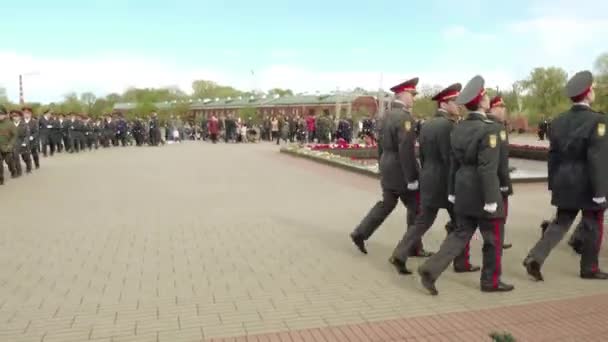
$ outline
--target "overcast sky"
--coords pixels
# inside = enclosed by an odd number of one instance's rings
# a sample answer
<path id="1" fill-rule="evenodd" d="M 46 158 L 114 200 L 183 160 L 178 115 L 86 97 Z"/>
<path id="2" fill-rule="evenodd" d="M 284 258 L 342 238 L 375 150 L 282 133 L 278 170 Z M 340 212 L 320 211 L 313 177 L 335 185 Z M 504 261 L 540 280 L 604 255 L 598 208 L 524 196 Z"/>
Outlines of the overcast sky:
<path id="1" fill-rule="evenodd" d="M 565 1 L 525 0 L 497 1 L 463 0 L 457 2 L 433 0 L 396 2 L 383 0 L 355 1 L 310 0 L 294 2 L 269 0 L 247 1 L 134 1 L 21 0 L 3 2 L 0 7 L 4 19 L 0 23 L 0 83 L 14 102 L 18 99 L 18 73 L 36 73 L 24 77 L 26 101 L 48 102 L 60 100 L 65 93 L 91 91 L 99 95 L 122 91 L 130 86 L 143 87 L 178 86 L 188 92 L 193 79 L 208 79 L 245 90 L 278 87 L 310 92 L 359 87 L 376 89 L 382 84 L 385 89 L 405 79 L 419 75 L 422 84 L 439 85 L 466 81 L 476 74 L 484 75 L 489 86 L 509 87 L 514 80 L 524 78 L 532 68 L 539 66 L 560 66 L 570 73 L 592 68 L 594 59 L 601 53 L 608 51 L 608 1 L 592 0 Z"/>

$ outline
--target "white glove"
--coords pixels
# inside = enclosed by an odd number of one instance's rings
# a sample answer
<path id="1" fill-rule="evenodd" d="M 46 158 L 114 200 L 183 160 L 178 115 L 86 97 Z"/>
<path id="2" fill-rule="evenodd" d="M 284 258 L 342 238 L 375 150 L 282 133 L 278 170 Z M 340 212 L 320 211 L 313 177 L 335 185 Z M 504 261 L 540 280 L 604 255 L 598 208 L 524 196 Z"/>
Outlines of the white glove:
<path id="1" fill-rule="evenodd" d="M 497 209 L 497 203 L 486 203 L 484 206 L 483 210 L 489 213 L 495 213 Z"/>
<path id="2" fill-rule="evenodd" d="M 602 204 L 606 202 L 606 197 L 597 197 L 599 198 L 595 198 L 591 199 L 597 204 Z"/>
<path id="3" fill-rule="evenodd" d="M 419 186 L 419 185 L 418 181 L 413 181 L 415 182 L 408 183 L 407 186 L 408 190 L 417 190 Z"/>
<path id="4" fill-rule="evenodd" d="M 30 141 L 33 141 L 34 139 L 33 135 L 32 137 L 31 135 L 29 138 Z"/>
<path id="5" fill-rule="evenodd" d="M 508 192 L 509 188 L 507 187 L 500 187 L 500 191 L 503 192 Z"/>
<path id="6" fill-rule="evenodd" d="M 455 203 L 455 195 L 448 195 L 448 201 L 453 204 Z"/>

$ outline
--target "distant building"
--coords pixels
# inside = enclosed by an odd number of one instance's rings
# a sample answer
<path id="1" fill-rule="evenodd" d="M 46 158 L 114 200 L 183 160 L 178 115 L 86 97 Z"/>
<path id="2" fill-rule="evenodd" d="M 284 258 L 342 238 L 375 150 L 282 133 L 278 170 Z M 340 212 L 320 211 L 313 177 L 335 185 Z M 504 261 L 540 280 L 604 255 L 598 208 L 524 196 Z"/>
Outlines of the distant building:
<path id="1" fill-rule="evenodd" d="M 190 105 L 190 111 L 193 116 L 205 116 L 213 114 L 220 116 L 231 114 L 236 115 L 240 109 L 249 108 L 255 108 L 260 115 L 298 115 L 319 114 L 327 110 L 332 115 L 347 115 L 356 112 L 376 113 L 378 109 L 378 101 L 374 96 L 368 95 L 348 94 L 350 95 L 301 95 L 280 97 L 276 96 L 221 98 L 193 101 Z M 126 113 L 133 110 L 137 107 L 137 103 L 117 103 L 114 107 L 114 111 Z M 155 104 L 159 110 L 170 109 L 172 104 L 168 102 Z"/>

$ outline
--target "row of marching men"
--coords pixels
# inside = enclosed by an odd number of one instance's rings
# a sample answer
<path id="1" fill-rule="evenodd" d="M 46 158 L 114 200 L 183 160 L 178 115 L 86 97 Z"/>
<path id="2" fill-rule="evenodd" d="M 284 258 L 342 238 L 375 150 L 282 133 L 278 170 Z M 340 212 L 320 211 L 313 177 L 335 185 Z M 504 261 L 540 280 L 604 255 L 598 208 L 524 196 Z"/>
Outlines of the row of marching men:
<path id="1" fill-rule="evenodd" d="M 133 137 L 136 144 L 140 146 L 147 142 L 151 145 L 158 145 L 160 141 L 160 133 L 158 121 L 155 114 L 145 126 L 141 119 L 130 123 L 119 114 L 115 115 L 108 115 L 104 118 L 93 119 L 85 115 L 71 114 L 67 116 L 61 114 L 55 115 L 51 111 L 47 111 L 37 119 L 32 114 L 32 109 L 28 107 L 7 111 L 5 107 L 0 107 L 0 184 L 4 184 L 4 164 L 6 164 L 13 179 L 20 177 L 25 173 L 31 173 L 34 167 L 38 169 L 40 165 L 40 153 L 45 157 L 64 152 L 73 153 L 105 147 L 130 145 Z"/>
<path id="2" fill-rule="evenodd" d="M 407 230 L 388 260 L 401 275 L 412 274 L 407 265 L 408 256 L 429 258 L 417 270 L 424 288 L 432 295 L 437 295 L 436 281 L 452 263 L 455 273 L 480 272 L 480 289 L 484 292 L 509 292 L 515 287 L 502 280 L 502 250 L 511 247 L 504 242 L 509 199 L 513 192 L 509 171 L 509 156 L 508 134 L 505 128 L 505 106 L 500 96 L 490 99 L 485 90 L 485 80 L 477 75 L 463 87 L 459 84 L 454 84 L 438 93 L 433 99 L 439 105 L 436 115 L 422 125 L 419 134 L 419 162 L 415 153 L 416 135 L 411 111 L 417 91 L 418 77 L 392 87 L 396 99 L 380 124 L 378 142 L 382 196 L 351 234 L 352 241 L 362 253 L 367 254 L 366 242 L 400 201 L 407 207 Z M 582 219 L 569 243 L 581 255 L 580 278 L 608 280 L 608 274 L 600 271 L 598 257 L 603 236 L 603 223 L 608 185 L 608 142 L 606 135 L 607 116 L 590 109 L 595 97 L 592 73 L 585 71 L 572 76 L 564 91 L 572 102 L 572 108 L 553 119 L 548 160 L 548 187 L 552 194 L 551 204 L 558 208 L 555 217 L 544 224 L 542 236 L 523 261 L 524 268 L 534 281 L 543 281 L 542 266 L 550 252 L 564 237 L 578 214 L 582 212 Z M 432 226 L 440 209 L 446 209 L 451 219 L 446 226 L 448 233 L 438 252 L 432 253 L 424 249 L 421 238 Z M 476 266 L 469 260 L 469 242 L 478 228 L 483 238 L 482 267 Z M 461 121 L 460 106 L 469 111 Z"/>

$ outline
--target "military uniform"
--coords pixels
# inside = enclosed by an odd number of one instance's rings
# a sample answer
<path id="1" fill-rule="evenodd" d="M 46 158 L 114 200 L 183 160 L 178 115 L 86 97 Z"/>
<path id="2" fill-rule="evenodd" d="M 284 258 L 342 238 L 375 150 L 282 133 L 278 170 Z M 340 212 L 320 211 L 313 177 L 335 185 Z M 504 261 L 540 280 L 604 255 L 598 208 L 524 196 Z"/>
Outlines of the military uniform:
<path id="1" fill-rule="evenodd" d="M 55 144 L 52 138 L 52 134 L 54 125 L 54 121 L 49 112 L 48 110 L 38 121 L 39 125 L 39 134 L 41 150 L 44 157 L 48 156 L 49 151 L 51 156 L 53 156 L 55 152 Z"/>
<path id="2" fill-rule="evenodd" d="M 20 159 L 22 159 L 26 166 L 26 173 L 31 173 L 32 169 L 32 164 L 30 155 L 29 130 L 29 125 L 22 121 L 23 114 L 19 111 L 15 111 L 10 114 L 13 118 L 16 116 L 20 117 L 18 122 L 14 121 L 13 124 L 15 126 L 17 133 L 17 137 L 15 142 L 13 146 L 13 166 L 17 177 L 21 176 L 23 172 Z"/>
<path id="3" fill-rule="evenodd" d="M 452 162 L 448 179 L 448 193 L 454 195 L 454 210 L 456 217 L 456 228 L 450 232 L 437 253 L 426 261 L 418 270 L 424 287 L 433 295 L 438 294 L 434 284 L 437 279 L 453 260 L 464 250 L 478 227 L 483 237 L 483 264 L 481 274 L 481 290 L 486 292 L 509 291 L 514 287 L 501 282 L 502 235 L 504 211 L 498 174 L 500 157 L 499 136 L 496 132 L 494 122 L 487 119 L 480 107 L 488 101 L 484 86 L 485 82 L 481 76 L 475 76 L 466 86 L 456 100 L 456 104 L 464 104 L 471 111 L 465 120 L 461 122 L 454 128 L 450 142 L 452 149 Z"/>
<path id="4" fill-rule="evenodd" d="M 80 151 L 80 123 L 75 116 L 71 116 L 73 117 L 65 123 L 67 126 L 68 136 L 70 149 L 70 153 L 76 153 Z"/>
<path id="5" fill-rule="evenodd" d="M 419 204 L 418 177 L 419 168 L 415 153 L 415 145 L 416 139 L 414 129 L 414 121 L 411 115 L 405 108 L 403 103 L 397 101 L 393 103 L 392 108 L 383 119 L 379 143 L 379 167 L 381 176 L 382 200 L 375 205 L 351 234 L 351 238 L 361 252 L 367 253 L 364 243 L 377 229 L 394 209 L 399 199 L 407 208 L 407 229 L 414 225 Z M 395 93 L 406 91 L 414 92 L 418 81 L 417 77 L 392 88 Z M 408 253 L 415 256 L 423 254 L 422 244 L 419 239 Z"/>
<path id="6" fill-rule="evenodd" d="M 603 237 L 603 225 L 608 189 L 608 138 L 606 134 L 607 119 L 605 115 L 593 111 L 589 106 L 593 98 L 593 76 L 589 71 L 576 73 L 569 81 L 566 87 L 566 92 L 574 104 L 569 111 L 561 114 L 552 121 L 548 165 L 548 182 L 552 195 L 551 204 L 557 207 L 557 213 L 554 220 L 549 225 L 544 235 L 531 250 L 524 262 L 528 274 L 538 281 L 542 280 L 541 267 L 553 248 L 563 239 L 579 212 L 582 212 L 583 228 L 580 233 L 582 242 L 581 248 L 580 277 L 587 279 L 608 279 L 608 274 L 600 270 L 598 257 Z"/>
<path id="7" fill-rule="evenodd" d="M 30 117 L 28 121 L 23 120 L 25 124 L 28 125 L 29 132 L 28 143 L 29 141 L 30 152 L 31 158 L 37 170 L 40 166 L 39 158 L 40 140 L 39 125 L 38 121 L 34 118 Z M 31 109 L 27 108 L 30 112 L 31 114 Z"/>
<path id="8" fill-rule="evenodd" d="M 507 129 L 505 123 L 497 117 L 488 112 L 487 118 L 495 123 L 496 131 L 500 138 L 500 159 L 498 173 L 499 171 L 500 188 L 503 199 L 504 215 L 505 213 L 503 228 L 507 221 L 509 204 L 508 198 L 514 193 L 510 176 L 509 157 L 509 138 Z M 501 96 L 495 96 L 490 102 L 491 109 L 503 106 L 504 108 L 504 103 Z M 502 247 L 506 249 L 511 247 L 511 244 L 504 244 Z"/>
<path id="9" fill-rule="evenodd" d="M 420 186 L 421 210 L 412 229 L 408 229 L 405 235 L 393 252 L 393 263 L 400 273 L 410 273 L 404 271 L 409 252 L 420 240 L 433 224 L 437 216 L 439 209 L 447 209 L 452 223 L 455 222 L 452 204 L 448 200 L 448 181 L 451 157 L 450 136 L 456 123 L 455 118 L 450 116 L 445 110 L 439 109 L 435 117 L 425 123 L 421 128 L 419 140 L 419 156 L 421 165 L 420 176 Z M 454 261 L 454 269 L 458 272 L 465 272 L 478 271 L 480 267 L 472 266 L 469 261 L 469 243 L 466 248 Z M 457 97 L 462 87 L 459 83 L 449 86 L 432 98 L 439 103 L 450 101 Z"/>
<path id="10" fill-rule="evenodd" d="M 16 141 L 17 137 L 17 130 L 15 126 L 11 121 L 6 115 L 6 109 L 0 106 L 0 114 L 3 118 L 0 122 L 0 185 L 4 183 L 4 168 L 3 164 L 6 163 L 11 175 L 15 176 L 15 172 L 13 164 L 13 155 L 14 145 Z"/>

